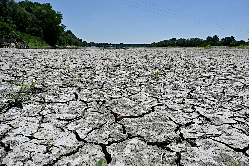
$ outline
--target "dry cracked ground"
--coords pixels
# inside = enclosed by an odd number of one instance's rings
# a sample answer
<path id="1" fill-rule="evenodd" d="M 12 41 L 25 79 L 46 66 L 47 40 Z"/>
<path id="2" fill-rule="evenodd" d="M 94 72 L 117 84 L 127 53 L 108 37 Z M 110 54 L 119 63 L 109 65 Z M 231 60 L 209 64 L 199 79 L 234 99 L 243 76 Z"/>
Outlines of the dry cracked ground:
<path id="1" fill-rule="evenodd" d="M 23 50 L 2 48 L 0 52 L 0 83 L 1 104 L 0 111 L 0 161 L 1 165 L 14 166 L 23 165 L 38 166 L 42 165 L 93 166 L 102 158 L 106 160 L 109 166 L 170 166 L 174 165 L 181 166 L 230 166 L 241 163 L 245 165 L 249 165 L 249 74 L 249 50 L 245 49 L 215 48 L 207 50 L 200 48 L 147 48 L 107 50 L 49 50 L 35 49 Z"/>

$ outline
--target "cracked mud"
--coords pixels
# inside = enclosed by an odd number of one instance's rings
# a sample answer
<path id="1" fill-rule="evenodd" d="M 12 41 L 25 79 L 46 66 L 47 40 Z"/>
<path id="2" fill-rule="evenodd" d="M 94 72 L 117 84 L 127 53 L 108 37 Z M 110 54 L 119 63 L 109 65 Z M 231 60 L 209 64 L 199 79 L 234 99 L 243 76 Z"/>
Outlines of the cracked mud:
<path id="1" fill-rule="evenodd" d="M 0 119 L 0 164 L 9 166 L 18 165 L 80 165 L 95 165 L 99 159 L 104 158 L 110 166 L 137 166 L 198 165 L 202 166 L 233 165 L 228 161 L 232 159 L 245 165 L 249 165 L 249 81 L 249 50 L 241 49 L 229 49 L 215 48 L 208 50 L 197 48 L 170 48 L 166 49 L 156 48 L 138 48 L 123 50 L 36 50 L 0 49 L 0 68 L 0 92 L 1 96 Z M 21 95 L 21 84 L 27 85 L 33 81 L 36 85 L 26 87 L 25 95 Z M 15 91 L 17 99 L 13 101 L 8 91 Z"/>

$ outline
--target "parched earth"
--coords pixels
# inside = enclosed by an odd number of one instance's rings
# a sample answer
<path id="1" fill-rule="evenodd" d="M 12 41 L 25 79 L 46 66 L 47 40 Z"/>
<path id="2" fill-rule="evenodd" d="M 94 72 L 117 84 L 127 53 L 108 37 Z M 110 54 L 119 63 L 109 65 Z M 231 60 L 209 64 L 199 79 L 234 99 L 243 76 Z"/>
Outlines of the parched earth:
<path id="1" fill-rule="evenodd" d="M 93 166 L 102 158 L 106 160 L 109 166 L 183 166 L 232 166 L 235 159 L 235 164 L 249 165 L 249 50 L 245 49 L 214 48 L 209 50 L 198 48 L 147 48 L 107 50 L 49 50 L 35 49 L 23 50 L 2 48 L 0 52 L 0 95 L 0 164 L 9 166 L 30 165 L 38 166 L 42 165 Z"/>

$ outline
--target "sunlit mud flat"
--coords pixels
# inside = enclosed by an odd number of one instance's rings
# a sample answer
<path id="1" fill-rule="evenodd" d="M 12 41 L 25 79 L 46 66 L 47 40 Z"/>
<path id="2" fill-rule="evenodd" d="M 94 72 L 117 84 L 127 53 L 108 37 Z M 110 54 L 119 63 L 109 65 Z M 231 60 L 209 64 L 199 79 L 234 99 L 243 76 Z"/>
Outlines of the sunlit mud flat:
<path id="1" fill-rule="evenodd" d="M 28 165 L 69 165 L 95 165 L 101 158 L 106 159 L 109 166 L 127 166 L 136 165 L 151 166 L 196 165 L 202 166 L 207 165 L 216 166 L 238 164 L 249 165 L 249 147 L 249 51 L 245 49 L 215 49 L 187 48 L 140 48 L 123 50 L 36 50 L 0 49 L 0 95 L 0 163 L 7 166 Z"/>

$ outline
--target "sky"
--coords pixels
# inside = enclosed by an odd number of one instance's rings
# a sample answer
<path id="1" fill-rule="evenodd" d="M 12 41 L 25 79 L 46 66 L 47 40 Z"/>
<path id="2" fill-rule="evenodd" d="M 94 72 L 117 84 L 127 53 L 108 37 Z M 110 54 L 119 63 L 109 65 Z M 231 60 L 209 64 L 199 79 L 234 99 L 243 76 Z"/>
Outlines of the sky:
<path id="1" fill-rule="evenodd" d="M 241 40 L 248 41 L 249 37 L 249 0 L 161 0 L 77 0 L 29 0 L 33 2 L 37 2 L 42 4 L 46 3 L 50 3 L 53 9 L 53 10 L 61 12 L 63 16 L 62 24 L 66 25 L 66 30 L 71 30 L 76 36 L 84 41 L 99 43 L 110 43 L 117 44 L 121 43 L 128 44 L 149 44 L 173 38 L 185 38 L 185 39 L 198 37 L 205 40 L 209 36 L 217 35 L 220 39 L 226 37 L 234 36 L 237 41 Z"/>

